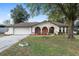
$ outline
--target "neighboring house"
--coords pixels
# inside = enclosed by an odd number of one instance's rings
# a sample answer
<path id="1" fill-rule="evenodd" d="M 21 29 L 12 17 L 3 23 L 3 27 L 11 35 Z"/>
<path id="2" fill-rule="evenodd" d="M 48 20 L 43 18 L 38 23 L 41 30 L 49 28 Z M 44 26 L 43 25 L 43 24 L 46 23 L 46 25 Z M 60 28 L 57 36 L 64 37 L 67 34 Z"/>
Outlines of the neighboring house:
<path id="1" fill-rule="evenodd" d="M 79 34 L 79 26 L 74 26 L 74 30 L 73 33 L 75 34 Z"/>
<path id="2" fill-rule="evenodd" d="M 6 26 L 2 24 L 0 24 L 0 34 L 3 34 L 8 31 L 8 27 L 7 29 Z"/>
<path id="3" fill-rule="evenodd" d="M 53 34 L 66 33 L 67 33 L 67 30 L 68 26 L 64 24 L 56 22 L 52 22 L 54 23 L 47 21 L 43 21 L 45 22 L 26 22 L 13 25 L 9 25 L 7 26 L 8 30 L 8 31 L 4 33 L 6 34 L 36 34 L 38 35 L 43 34 L 41 35 Z"/>

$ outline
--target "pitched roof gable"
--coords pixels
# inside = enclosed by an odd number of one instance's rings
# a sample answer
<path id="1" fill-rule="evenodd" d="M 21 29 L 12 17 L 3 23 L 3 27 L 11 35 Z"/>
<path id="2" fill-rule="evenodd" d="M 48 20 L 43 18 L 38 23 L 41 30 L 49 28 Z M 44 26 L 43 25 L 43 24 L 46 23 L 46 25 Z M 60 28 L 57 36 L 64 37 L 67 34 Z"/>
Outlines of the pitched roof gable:
<path id="1" fill-rule="evenodd" d="M 62 23 L 56 22 L 44 21 L 39 23 L 38 23 L 32 26 L 34 26 L 42 23 L 49 22 L 53 24 L 54 24 L 59 27 L 64 27 L 68 25 Z"/>

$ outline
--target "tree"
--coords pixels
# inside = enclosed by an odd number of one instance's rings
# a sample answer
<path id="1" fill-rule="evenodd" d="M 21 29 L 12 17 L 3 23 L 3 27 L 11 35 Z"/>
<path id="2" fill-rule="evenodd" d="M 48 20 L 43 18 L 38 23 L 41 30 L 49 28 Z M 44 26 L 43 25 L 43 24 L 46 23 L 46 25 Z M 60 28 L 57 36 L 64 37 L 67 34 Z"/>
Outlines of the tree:
<path id="1" fill-rule="evenodd" d="M 52 20 L 55 21 L 55 20 L 62 20 L 60 19 L 62 16 L 65 16 L 66 19 L 65 19 L 65 22 L 68 24 L 68 39 L 73 39 L 75 37 L 73 36 L 74 21 L 79 17 L 79 4 L 76 3 L 73 3 L 71 4 L 71 3 L 67 3 L 66 5 L 65 3 L 61 3 L 59 4 L 58 2 L 57 4 L 49 3 L 48 4 L 41 4 L 40 2 L 39 4 L 27 4 L 27 6 L 30 10 L 32 14 L 33 15 L 45 14 L 48 15 L 49 20 L 51 18 Z M 52 18 L 57 18 L 57 19 L 52 19 Z M 59 19 L 58 19 L 59 18 Z"/>
<path id="2" fill-rule="evenodd" d="M 7 25 L 10 24 L 10 20 L 7 20 L 3 21 L 3 23 Z"/>
<path id="3" fill-rule="evenodd" d="M 11 17 L 14 21 L 15 25 L 17 23 L 23 22 L 28 20 L 29 16 L 28 12 L 25 10 L 21 4 L 18 4 L 15 8 L 11 10 Z"/>

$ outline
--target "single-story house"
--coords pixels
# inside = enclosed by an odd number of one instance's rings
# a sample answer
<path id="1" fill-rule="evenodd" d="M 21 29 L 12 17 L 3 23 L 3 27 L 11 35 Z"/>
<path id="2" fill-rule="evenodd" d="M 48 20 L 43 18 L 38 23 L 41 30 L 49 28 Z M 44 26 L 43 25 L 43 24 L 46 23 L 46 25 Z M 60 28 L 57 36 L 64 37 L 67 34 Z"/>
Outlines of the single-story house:
<path id="1" fill-rule="evenodd" d="M 66 26 L 66 25 L 61 23 L 55 22 L 43 21 L 45 22 L 24 22 L 12 25 L 8 25 L 6 26 L 8 29 L 8 31 L 4 33 L 7 34 L 34 34 L 38 35 L 43 34 L 41 35 L 53 34 L 66 33 L 67 33 L 67 30 L 68 26 Z"/>

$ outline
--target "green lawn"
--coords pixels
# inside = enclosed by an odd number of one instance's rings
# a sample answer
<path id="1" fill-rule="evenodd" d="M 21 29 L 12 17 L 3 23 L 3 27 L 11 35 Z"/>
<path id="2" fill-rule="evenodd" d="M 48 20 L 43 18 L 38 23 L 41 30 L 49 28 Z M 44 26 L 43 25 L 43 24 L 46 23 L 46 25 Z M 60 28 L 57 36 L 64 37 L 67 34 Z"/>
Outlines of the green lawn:
<path id="1" fill-rule="evenodd" d="M 76 36 L 77 39 L 70 41 L 72 40 L 67 40 L 65 36 L 63 35 L 57 35 L 55 36 L 30 36 L 21 41 L 13 46 L 6 50 L 1 53 L 0 54 L 0 55 L 7 56 L 29 56 L 27 55 L 32 56 L 70 56 L 75 55 L 73 56 L 78 55 L 79 57 L 79 38 L 78 40 L 79 36 Z M 26 43 L 27 42 L 30 44 L 28 46 L 22 47 L 19 46 L 19 43 Z"/>

